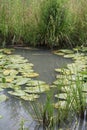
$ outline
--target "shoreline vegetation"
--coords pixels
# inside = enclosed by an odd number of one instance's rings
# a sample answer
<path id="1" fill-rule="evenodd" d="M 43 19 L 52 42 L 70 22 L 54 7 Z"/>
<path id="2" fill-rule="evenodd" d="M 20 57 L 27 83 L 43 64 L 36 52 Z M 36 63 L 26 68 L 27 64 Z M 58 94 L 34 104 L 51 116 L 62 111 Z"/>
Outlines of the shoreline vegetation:
<path id="1" fill-rule="evenodd" d="M 27 1 L 21 0 L 4 0 L 0 0 L 0 46 L 4 47 L 6 45 L 8 46 L 9 44 L 13 45 L 40 46 L 44 46 L 52 48 L 52 47 L 57 46 L 61 48 L 71 48 L 77 46 L 86 46 L 87 44 L 87 11 L 86 0 L 38 0 L 25 0 Z"/>

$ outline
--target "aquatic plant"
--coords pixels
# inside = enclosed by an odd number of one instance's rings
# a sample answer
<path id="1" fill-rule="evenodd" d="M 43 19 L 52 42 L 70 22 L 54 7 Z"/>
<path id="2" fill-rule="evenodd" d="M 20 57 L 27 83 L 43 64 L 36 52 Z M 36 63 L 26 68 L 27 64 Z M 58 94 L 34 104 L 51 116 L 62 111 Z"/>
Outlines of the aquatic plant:
<path id="1" fill-rule="evenodd" d="M 57 80 L 54 83 L 55 85 L 59 87 L 59 85 L 61 85 L 61 89 L 60 89 L 62 93 L 60 94 L 55 95 L 55 97 L 64 99 L 68 104 L 68 105 L 71 110 L 72 111 L 82 118 L 84 118 L 84 114 L 86 107 L 86 93 L 87 91 L 85 87 L 86 85 L 86 80 L 85 80 L 87 76 L 87 68 L 86 70 L 87 64 L 86 60 L 87 58 L 86 53 L 84 54 L 80 52 L 81 53 L 77 52 L 76 53 L 68 50 L 60 50 L 57 52 L 55 52 L 57 55 L 59 51 L 59 53 L 60 55 L 60 51 L 64 54 L 64 57 L 68 58 L 72 57 L 73 58 L 75 62 L 71 64 L 69 64 L 68 63 L 67 68 L 54 69 L 56 70 L 54 71 L 60 72 L 60 76 L 57 76 Z M 82 52 L 84 51 L 82 50 L 81 50 Z M 71 52 L 71 54 L 69 53 Z M 67 102 L 68 101 L 70 102 Z"/>
<path id="2" fill-rule="evenodd" d="M 50 89 L 49 85 L 42 81 L 31 79 L 36 77 L 40 74 L 38 74 L 35 72 L 34 71 L 32 67 L 33 67 L 33 64 L 32 63 L 28 63 L 28 60 L 23 57 L 22 57 L 19 55 L 11 55 L 11 53 L 13 53 L 13 49 L 8 49 L 4 48 L 6 49 L 1 49 L 0 52 L 0 61 L 1 59 L 0 66 L 0 89 L 2 92 L 5 88 L 6 89 L 10 88 L 11 90 L 6 92 L 10 93 L 9 94 L 14 96 L 27 101 L 33 101 L 38 98 L 39 98 L 40 94 L 46 91 L 49 91 Z M 24 88 L 23 86 L 24 84 Z"/>

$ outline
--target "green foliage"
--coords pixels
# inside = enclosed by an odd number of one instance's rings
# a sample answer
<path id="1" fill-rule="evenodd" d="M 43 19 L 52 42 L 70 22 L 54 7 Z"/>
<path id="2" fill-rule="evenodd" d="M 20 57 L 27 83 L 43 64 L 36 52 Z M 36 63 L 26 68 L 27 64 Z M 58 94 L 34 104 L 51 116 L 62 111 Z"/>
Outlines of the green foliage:
<path id="1" fill-rule="evenodd" d="M 81 1 L 75 0 L 31 0 L 25 0 L 27 1 L 21 0 L 23 1 L 19 0 L 0 0 L 0 45 L 4 46 L 3 47 L 7 44 L 20 44 L 27 43 L 28 45 L 32 44 L 31 45 L 45 44 L 50 47 L 56 46 L 65 47 L 70 47 L 80 45 L 86 45 L 87 43 L 87 7 L 86 0 L 79 0 Z"/>

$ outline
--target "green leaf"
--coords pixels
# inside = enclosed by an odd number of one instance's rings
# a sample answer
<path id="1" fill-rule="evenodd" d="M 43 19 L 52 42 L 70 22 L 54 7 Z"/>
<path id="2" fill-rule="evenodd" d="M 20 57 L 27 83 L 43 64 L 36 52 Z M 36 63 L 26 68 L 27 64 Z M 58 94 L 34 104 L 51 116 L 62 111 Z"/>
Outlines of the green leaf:
<path id="1" fill-rule="evenodd" d="M 4 102 L 7 98 L 3 93 L 1 96 L 0 94 L 0 102 Z"/>
<path id="2" fill-rule="evenodd" d="M 28 101 L 33 101 L 38 98 L 39 98 L 39 95 L 35 94 L 27 94 L 23 96 L 21 96 L 21 99 Z"/>

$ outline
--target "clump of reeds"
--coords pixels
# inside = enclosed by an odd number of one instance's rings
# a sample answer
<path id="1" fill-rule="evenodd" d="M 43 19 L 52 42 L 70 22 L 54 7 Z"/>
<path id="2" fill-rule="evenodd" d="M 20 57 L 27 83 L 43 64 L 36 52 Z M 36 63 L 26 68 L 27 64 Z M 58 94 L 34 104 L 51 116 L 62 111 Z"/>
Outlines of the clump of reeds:
<path id="1" fill-rule="evenodd" d="M 31 0 L 33 1 L 16 0 L 10 1 L 12 0 L 5 1 L 7 0 L 0 0 L 0 43 L 4 45 L 3 46 L 7 43 L 8 44 L 12 44 L 16 43 L 17 44 L 26 43 L 29 45 L 42 45 L 42 44 L 46 45 L 50 47 L 56 46 L 65 47 L 70 47 L 78 45 L 86 45 L 87 41 L 87 10 L 86 1 L 84 0 L 79 0 L 81 1 L 75 0 L 47 0 L 41 0 L 37 1 Z"/>

